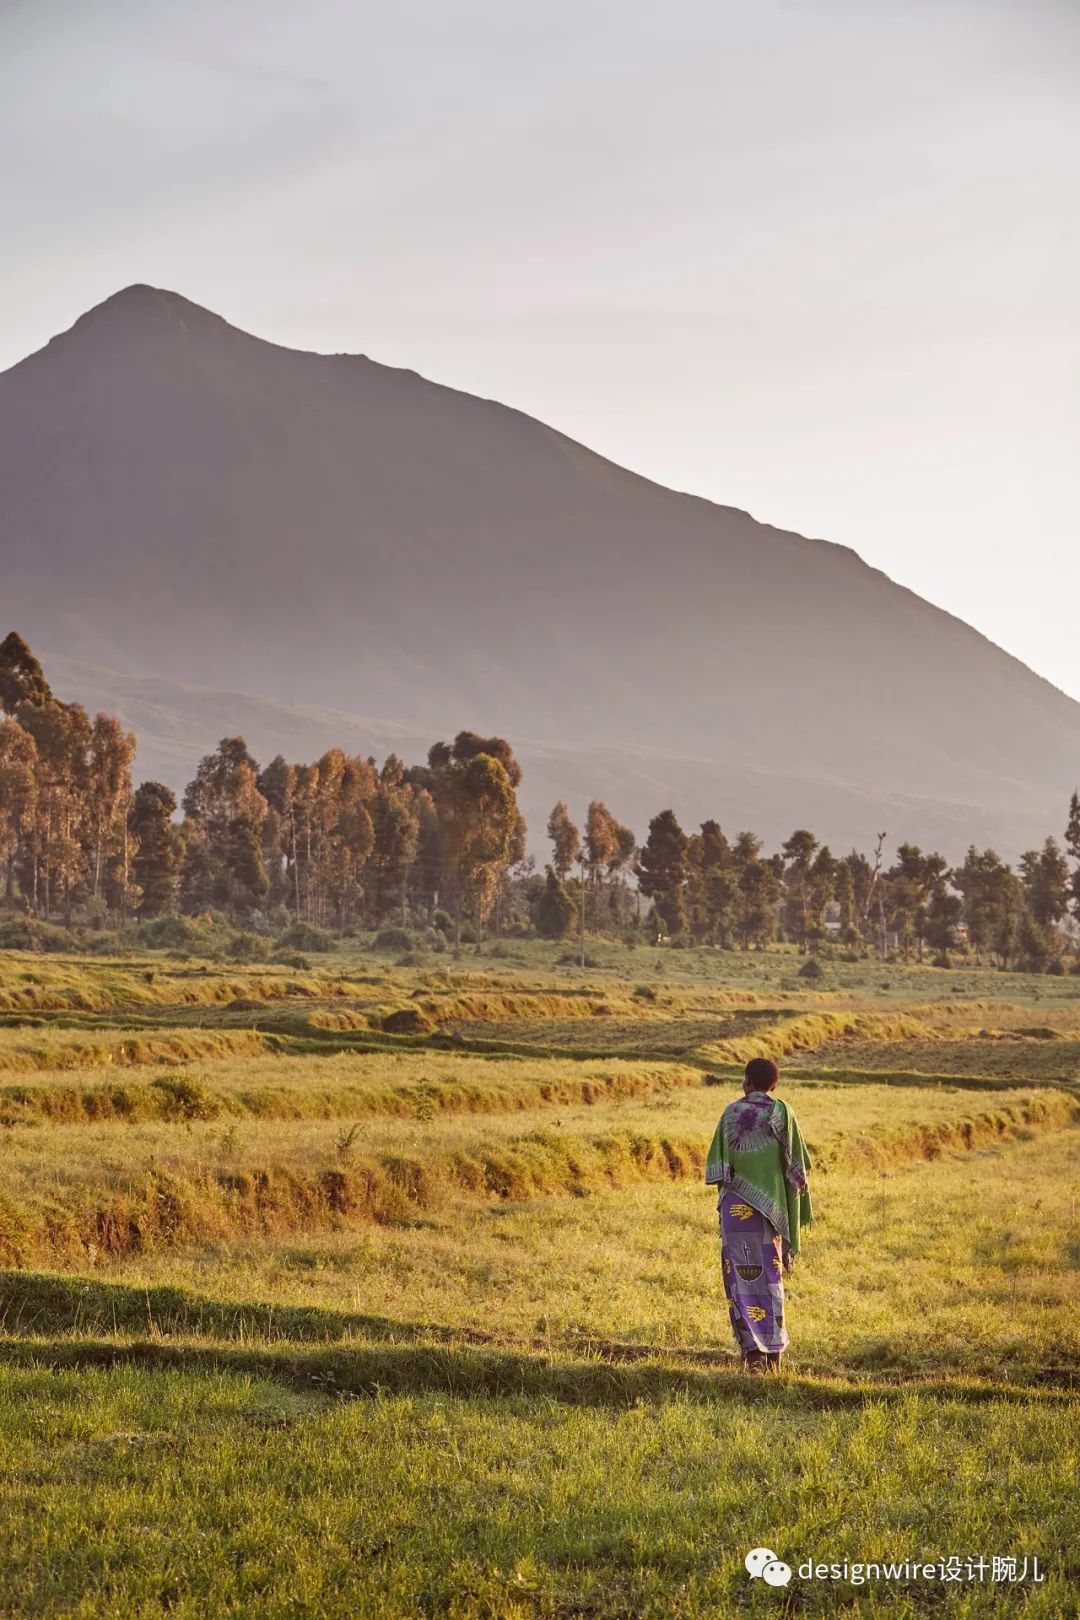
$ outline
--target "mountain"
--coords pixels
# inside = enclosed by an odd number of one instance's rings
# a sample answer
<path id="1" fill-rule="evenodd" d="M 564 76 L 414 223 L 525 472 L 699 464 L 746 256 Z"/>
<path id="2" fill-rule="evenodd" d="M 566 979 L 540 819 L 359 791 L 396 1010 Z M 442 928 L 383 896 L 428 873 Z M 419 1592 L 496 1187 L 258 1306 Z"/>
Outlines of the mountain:
<path id="1" fill-rule="evenodd" d="M 772 528 L 737 510 L 666 489 L 615 465 L 525 414 L 358 356 L 297 353 L 251 336 L 175 294 L 137 285 L 117 294 L 0 377 L 0 558 L 4 571 L 2 631 L 14 626 L 46 657 L 58 691 L 121 713 L 141 734 L 141 769 L 180 783 L 224 731 L 243 731 L 256 754 L 312 755 L 328 744 L 421 755 L 431 740 L 464 727 L 508 734 L 526 764 L 526 807 L 537 834 L 552 799 L 600 796 L 642 833 L 648 816 L 670 801 L 688 823 L 715 813 L 732 829 L 750 824 L 772 840 L 805 823 L 839 847 L 870 844 L 880 828 L 957 853 L 973 838 L 1012 853 L 1060 827 L 1080 763 L 1080 706 L 967 626 L 899 586 L 846 548 Z"/>

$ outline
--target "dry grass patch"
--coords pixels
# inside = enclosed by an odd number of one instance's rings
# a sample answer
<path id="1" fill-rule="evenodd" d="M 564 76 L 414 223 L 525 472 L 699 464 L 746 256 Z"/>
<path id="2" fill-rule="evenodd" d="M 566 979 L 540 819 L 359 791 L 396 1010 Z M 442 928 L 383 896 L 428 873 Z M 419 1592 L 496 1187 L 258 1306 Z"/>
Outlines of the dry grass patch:
<path id="1" fill-rule="evenodd" d="M 403 1222 L 447 1211 L 456 1199 L 510 1202 L 667 1180 L 700 1179 L 709 1137 L 723 1099 L 716 1091 L 678 1090 L 664 1096 L 532 1110 L 482 1120 L 448 1115 L 406 1121 L 371 1116 L 347 1129 L 311 1121 L 223 1123 L 200 1113 L 201 1097 L 179 1123 L 137 1123 L 122 1132 L 107 1124 L 53 1125 L 48 1132 L 11 1129 L 0 1177 L 0 1259 L 21 1266 L 50 1255 L 93 1260 L 168 1246 L 376 1222 Z M 997 1093 L 991 1107 L 972 1108 L 970 1095 L 917 1094 L 897 1088 L 864 1086 L 856 1094 L 844 1086 L 809 1088 L 799 1099 L 800 1115 L 822 1177 L 841 1166 L 880 1166 L 1004 1140 L 1072 1119 L 1074 1100 L 1051 1090 Z"/>

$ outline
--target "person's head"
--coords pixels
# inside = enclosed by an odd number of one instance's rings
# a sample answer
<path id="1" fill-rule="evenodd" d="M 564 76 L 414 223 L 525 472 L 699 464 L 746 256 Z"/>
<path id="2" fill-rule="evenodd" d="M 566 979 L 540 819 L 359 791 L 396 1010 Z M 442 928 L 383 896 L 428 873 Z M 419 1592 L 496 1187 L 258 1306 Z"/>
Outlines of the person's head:
<path id="1" fill-rule="evenodd" d="M 751 1060 L 746 1066 L 744 1078 L 744 1091 L 748 1094 L 754 1092 L 769 1093 L 776 1087 L 779 1077 L 778 1067 L 771 1059 L 759 1057 Z"/>

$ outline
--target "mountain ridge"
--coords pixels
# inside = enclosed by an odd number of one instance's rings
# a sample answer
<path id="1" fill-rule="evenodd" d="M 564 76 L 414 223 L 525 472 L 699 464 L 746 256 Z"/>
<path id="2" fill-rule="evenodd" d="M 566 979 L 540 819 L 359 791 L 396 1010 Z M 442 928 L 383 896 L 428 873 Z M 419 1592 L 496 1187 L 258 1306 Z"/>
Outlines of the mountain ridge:
<path id="1" fill-rule="evenodd" d="M 272 706 L 362 717 L 390 713 L 406 731 L 499 730 L 553 752 L 590 745 L 701 763 L 700 780 L 759 783 L 736 795 L 762 826 L 807 820 L 795 801 L 775 810 L 760 782 L 817 783 L 825 837 L 845 841 L 872 802 L 919 805 L 909 837 L 957 841 L 956 805 L 966 804 L 973 837 L 1026 842 L 1058 827 L 1080 749 L 1080 705 L 958 618 L 890 579 L 848 546 L 794 533 L 624 468 L 521 411 L 362 356 L 293 350 L 247 333 L 178 294 L 137 283 L 101 303 L 0 377 L 0 546 L 7 570 L 6 617 L 36 644 L 79 665 L 162 681 L 182 711 L 185 690 L 255 693 Z"/>

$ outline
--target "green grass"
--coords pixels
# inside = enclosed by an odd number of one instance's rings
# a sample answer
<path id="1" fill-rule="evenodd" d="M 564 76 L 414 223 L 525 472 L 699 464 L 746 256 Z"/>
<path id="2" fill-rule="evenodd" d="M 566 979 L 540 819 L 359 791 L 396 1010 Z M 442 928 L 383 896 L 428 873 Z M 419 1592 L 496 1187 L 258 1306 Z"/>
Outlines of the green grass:
<path id="1" fill-rule="evenodd" d="M 700 1402 L 646 1398 L 623 1410 L 532 1399 L 396 1394 L 343 1403 L 236 1374 L 173 1374 L 133 1368 L 55 1372 L 17 1367 L 0 1373 L 0 1601 L 10 1613 L 65 1616 L 218 1615 L 685 1616 L 776 1613 L 778 1594 L 746 1582 L 742 1552 L 765 1543 L 795 1565 L 804 1558 L 945 1557 L 959 1550 L 1022 1549 L 1042 1556 L 1051 1578 L 1040 1587 L 976 1589 L 956 1613 L 1043 1616 L 1075 1614 L 1075 1547 L 1080 1516 L 1075 1484 L 1078 1433 L 1075 1416 L 1045 1403 L 903 1395 L 805 1411 L 783 1399 L 731 1393 Z M 915 1615 L 931 1612 L 919 1586 L 882 1598 L 873 1586 L 839 1589 L 800 1580 L 794 1591 L 804 1612 Z M 377 1481 L 362 1465 L 378 1457 Z"/>
<path id="2" fill-rule="evenodd" d="M 815 991 L 801 986 L 793 952 L 626 951 L 598 943 L 586 974 L 557 961 L 564 949 L 529 942 L 406 968 L 359 947 L 318 961 L 309 972 L 192 962 L 0 956 L 0 1357 L 0 1613 L 31 1617 L 206 1615 L 566 1620 L 790 1614 L 1042 1617 L 1077 1614 L 1080 1423 L 1080 1129 L 1076 1124 L 1080 1010 L 1076 980 L 832 961 Z M 707 1140 L 747 1055 L 786 1052 L 785 1083 L 815 1154 L 815 1221 L 788 1289 L 791 1362 L 781 1379 L 748 1379 L 730 1342 L 717 1262 L 715 1197 L 700 1181 Z M 762 1543 L 790 1561 L 1038 1553 L 1050 1578 L 1033 1586 L 837 1585 L 796 1578 L 785 1594 L 748 1581 L 741 1556 Z M 419 1007 L 430 1034 L 382 1034 L 388 1011 Z"/>

